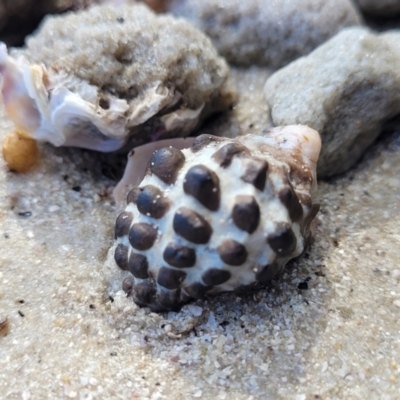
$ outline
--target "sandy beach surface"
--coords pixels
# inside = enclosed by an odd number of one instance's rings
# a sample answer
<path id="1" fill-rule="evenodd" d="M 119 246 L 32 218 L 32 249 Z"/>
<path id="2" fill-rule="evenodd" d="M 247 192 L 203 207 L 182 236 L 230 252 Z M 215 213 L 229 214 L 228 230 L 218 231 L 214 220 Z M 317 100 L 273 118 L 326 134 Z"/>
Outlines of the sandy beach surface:
<path id="1" fill-rule="evenodd" d="M 41 162 L 35 170 L 26 174 L 11 173 L 0 158 L 0 321 L 4 322 L 0 338 L 0 399 L 7 399 L 228 399 L 291 399 L 295 400 L 328 399 L 398 399 L 400 391 L 400 255 L 400 133 L 393 132 L 371 148 L 358 166 L 340 178 L 320 184 L 321 209 L 314 243 L 301 260 L 289 264 L 284 275 L 260 291 L 246 295 L 226 294 L 185 306 L 181 312 L 157 314 L 138 308 L 119 291 L 116 268 L 108 252 L 113 243 L 113 225 L 117 212 L 111 194 L 116 181 L 100 157 L 93 153 L 75 149 L 62 149 L 43 144 L 40 148 Z M 0 141 L 12 130 L 12 125 L 1 110 Z"/>

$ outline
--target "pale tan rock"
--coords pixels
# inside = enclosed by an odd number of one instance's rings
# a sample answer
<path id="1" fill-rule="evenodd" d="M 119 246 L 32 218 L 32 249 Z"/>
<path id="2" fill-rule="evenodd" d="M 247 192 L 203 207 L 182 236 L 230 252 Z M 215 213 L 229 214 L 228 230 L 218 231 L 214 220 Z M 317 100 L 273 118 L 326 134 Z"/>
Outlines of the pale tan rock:
<path id="1" fill-rule="evenodd" d="M 322 150 L 318 165 L 318 177 L 326 177 L 345 172 L 358 161 L 366 149 L 381 134 L 386 122 L 400 113 L 400 75 L 398 65 L 400 65 L 400 33 L 396 31 L 380 34 L 376 34 L 364 28 L 348 28 L 322 45 L 309 55 L 294 62 L 272 75 L 267 81 L 265 87 L 265 96 L 271 111 L 273 125 L 298 124 L 307 125 L 319 131 L 322 139 Z"/>

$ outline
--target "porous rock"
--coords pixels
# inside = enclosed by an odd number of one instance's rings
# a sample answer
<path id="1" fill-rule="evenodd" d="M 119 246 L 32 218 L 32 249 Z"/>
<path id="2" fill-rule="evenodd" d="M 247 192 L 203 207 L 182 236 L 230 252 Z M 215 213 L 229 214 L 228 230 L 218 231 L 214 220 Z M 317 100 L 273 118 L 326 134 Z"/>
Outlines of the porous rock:
<path id="1" fill-rule="evenodd" d="M 277 1 L 265 0 L 171 0 L 170 11 L 175 15 L 185 17 L 210 37 L 220 53 L 232 64 L 243 65 L 250 65 L 254 64 L 263 65 L 276 69 L 302 55 L 306 54 L 345 27 L 360 24 L 360 16 L 350 0 L 281 0 Z"/>
<path id="2" fill-rule="evenodd" d="M 118 7 L 105 5 L 92 7 L 79 12 L 47 17 L 39 30 L 27 40 L 25 49 L 11 51 L 13 57 L 23 56 L 32 64 L 44 64 L 43 81 L 37 84 L 45 90 L 41 95 L 41 99 L 49 98 L 45 113 L 41 113 L 41 121 L 32 136 L 41 140 L 47 140 L 56 145 L 80 146 L 102 151 L 110 151 L 122 146 L 128 136 L 134 136 L 133 145 L 163 138 L 188 135 L 205 116 L 227 108 L 233 102 L 234 94 L 228 78 L 229 72 L 226 62 L 219 56 L 208 38 L 186 21 L 165 15 L 156 15 L 143 4 L 126 4 Z M 81 111 L 70 110 L 71 103 Z M 65 109 L 65 114 L 59 115 Z"/>
<path id="3" fill-rule="evenodd" d="M 310 238 L 310 225 L 318 210 L 318 205 L 315 201 L 316 180 L 315 169 L 320 147 L 319 133 L 307 127 L 294 126 L 267 129 L 260 135 L 245 135 L 235 139 L 221 138 L 203 134 L 196 138 L 191 148 L 163 153 L 176 160 L 177 152 L 184 161 L 177 170 L 174 163 L 165 163 L 165 157 L 151 159 L 152 168 L 147 168 L 147 173 L 139 187 L 132 189 L 133 194 L 129 194 L 126 209 L 117 217 L 114 257 L 116 263 L 122 272 L 122 288 L 139 306 L 149 306 L 153 311 L 176 310 L 192 299 L 199 299 L 206 295 L 235 290 L 269 280 L 281 272 L 288 261 L 302 254 Z M 168 205 L 161 217 L 141 207 L 138 193 L 142 193 L 152 187 L 155 200 L 163 199 Z M 167 182 L 155 172 L 158 162 L 169 165 L 174 172 L 174 180 Z"/>
<path id="4" fill-rule="evenodd" d="M 265 87 L 265 95 L 271 111 L 273 125 L 304 124 L 319 131 L 322 139 L 322 149 L 317 168 L 319 177 L 328 177 L 344 172 L 356 163 L 368 146 L 379 136 L 385 123 L 400 113 L 400 69 L 400 34 L 395 31 L 383 34 L 375 34 L 364 28 L 350 28 L 340 33 L 306 57 L 299 59 L 272 75 L 267 81 Z"/>

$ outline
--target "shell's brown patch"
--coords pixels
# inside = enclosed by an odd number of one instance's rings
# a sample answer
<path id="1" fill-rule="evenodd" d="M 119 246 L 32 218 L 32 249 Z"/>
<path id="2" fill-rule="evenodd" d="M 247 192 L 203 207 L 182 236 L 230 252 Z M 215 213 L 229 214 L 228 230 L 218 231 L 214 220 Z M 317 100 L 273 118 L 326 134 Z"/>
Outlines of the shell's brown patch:
<path id="1" fill-rule="evenodd" d="M 134 187 L 134 188 L 130 190 L 127 196 L 127 204 L 133 203 L 134 204 L 135 204 L 140 193 L 140 191 L 138 187 Z"/>
<path id="2" fill-rule="evenodd" d="M 185 285 L 184 289 L 189 296 L 195 299 L 200 299 L 204 297 L 205 295 L 211 288 L 210 286 L 206 286 L 200 283 L 201 282 L 196 282 L 186 286 Z"/>
<path id="3" fill-rule="evenodd" d="M 279 192 L 279 198 L 283 204 L 288 210 L 290 218 L 293 222 L 297 222 L 302 218 L 303 214 L 303 209 L 297 196 L 292 187 L 288 186 Z"/>
<path id="4" fill-rule="evenodd" d="M 239 154 L 241 153 L 248 152 L 248 149 L 244 146 L 238 143 L 228 143 L 215 152 L 212 157 L 220 166 L 224 168 L 228 167 L 231 163 L 234 156 Z"/>
<path id="5" fill-rule="evenodd" d="M 262 191 L 264 190 L 266 181 L 268 168 L 268 164 L 266 161 L 256 160 L 249 160 L 246 165 L 245 171 L 241 177 L 243 181 L 254 185 L 258 190 Z"/>
<path id="6" fill-rule="evenodd" d="M 228 140 L 228 139 L 207 134 L 202 134 L 195 138 L 195 139 L 191 148 L 194 153 L 195 153 L 207 146 L 214 143 L 219 143 Z"/>
<path id="7" fill-rule="evenodd" d="M 163 217 L 168 210 L 170 206 L 170 201 L 166 198 L 164 196 L 162 191 L 156 187 L 152 185 L 147 185 L 138 189 L 140 191 L 136 202 L 138 209 L 142 214 L 158 219 Z"/>
<path id="8" fill-rule="evenodd" d="M 203 205 L 211 211 L 215 211 L 219 208 L 220 200 L 220 190 L 219 179 L 215 172 L 214 172 L 205 166 L 201 165 L 196 165 L 189 169 L 185 177 L 183 186 L 185 193 L 194 197 Z"/>
<path id="9" fill-rule="evenodd" d="M 234 222 L 237 227 L 251 234 L 256 230 L 259 224 L 260 218 L 260 209 L 258 204 L 256 200 L 253 196 L 245 195 L 238 195 L 235 200 L 235 204 L 232 211 L 232 217 Z"/>
<path id="10" fill-rule="evenodd" d="M 136 223 L 132 225 L 129 231 L 129 241 L 132 247 L 138 250 L 147 250 L 152 247 L 157 237 L 157 229 L 151 225 L 146 223 Z"/>
<path id="11" fill-rule="evenodd" d="M 186 277 L 186 272 L 166 267 L 161 267 L 158 273 L 157 279 L 157 283 L 162 286 L 168 289 L 175 289 L 179 288 L 179 287 Z"/>
<path id="12" fill-rule="evenodd" d="M 156 296 L 156 301 L 162 309 L 167 310 L 179 310 L 181 304 L 179 300 L 180 296 L 180 290 L 175 290 L 169 291 L 159 290 Z"/>
<path id="13" fill-rule="evenodd" d="M 256 274 L 256 280 L 260 282 L 264 283 L 269 281 L 277 275 L 279 271 L 279 268 L 277 264 L 269 264 L 260 268 L 258 272 Z"/>
<path id="14" fill-rule="evenodd" d="M 131 252 L 130 257 L 129 255 L 128 265 L 129 271 L 137 278 L 141 279 L 145 279 L 149 277 L 148 274 L 148 262 L 146 256 L 137 253 Z"/>
<path id="15" fill-rule="evenodd" d="M 290 171 L 289 173 L 291 181 L 297 183 L 297 185 L 305 184 L 311 186 L 314 180 L 311 168 L 303 168 L 304 164 L 302 160 L 303 158 L 301 154 L 302 153 L 298 153 L 296 158 L 296 153 L 294 156 L 289 162 Z M 297 163 L 296 161 L 297 158 Z"/>
<path id="16" fill-rule="evenodd" d="M 124 270 L 128 270 L 128 251 L 129 251 L 128 247 L 122 244 L 118 244 L 115 250 L 114 254 L 114 258 L 117 265 L 120 269 Z"/>
<path id="17" fill-rule="evenodd" d="M 311 208 L 313 206 L 311 196 L 307 194 L 299 193 L 297 195 L 301 204 L 307 207 L 307 208 Z"/>
<path id="18" fill-rule="evenodd" d="M 229 265 L 234 266 L 240 266 L 246 261 L 248 254 L 246 247 L 242 244 L 234 240 L 226 239 L 218 246 L 217 251 L 222 261 Z"/>
<path id="19" fill-rule="evenodd" d="M 314 203 L 316 204 L 313 204 L 309 212 L 305 218 L 304 219 L 301 225 L 301 234 L 305 237 L 307 238 L 308 234 L 309 234 L 310 226 L 312 222 L 315 218 L 320 209 L 320 204 L 318 203 Z"/>
<path id="20" fill-rule="evenodd" d="M 189 241 L 196 244 L 206 244 L 209 240 L 212 233 L 212 229 L 210 225 L 201 215 L 190 209 L 186 207 L 180 207 L 177 211 L 174 217 L 173 222 L 173 228 L 176 233 L 184 238 Z"/>
<path id="21" fill-rule="evenodd" d="M 150 171 L 163 181 L 168 184 L 174 183 L 179 172 L 185 161 L 185 157 L 183 153 L 179 150 L 172 147 L 167 147 L 158 150 L 154 152 L 149 163 Z"/>
<path id="22" fill-rule="evenodd" d="M 270 246 L 280 257 L 284 257 L 288 256 L 293 253 L 297 245 L 297 241 L 296 237 L 289 224 L 285 223 L 279 223 L 276 227 L 275 232 L 269 235 L 267 241 Z"/>
<path id="23" fill-rule="evenodd" d="M 216 286 L 224 283 L 230 279 L 232 274 L 228 271 L 215 268 L 210 268 L 202 275 L 202 279 L 205 284 L 205 285 L 212 286 Z"/>
<path id="24" fill-rule="evenodd" d="M 186 268 L 194 266 L 196 262 L 196 253 L 194 249 L 175 243 L 169 243 L 165 249 L 163 255 L 164 260 L 169 264 L 175 267 L 180 268 Z"/>
<path id="25" fill-rule="evenodd" d="M 133 214 L 131 212 L 123 211 L 117 218 L 115 225 L 115 239 L 119 238 L 117 237 L 122 237 L 128 234 L 133 218 Z"/>

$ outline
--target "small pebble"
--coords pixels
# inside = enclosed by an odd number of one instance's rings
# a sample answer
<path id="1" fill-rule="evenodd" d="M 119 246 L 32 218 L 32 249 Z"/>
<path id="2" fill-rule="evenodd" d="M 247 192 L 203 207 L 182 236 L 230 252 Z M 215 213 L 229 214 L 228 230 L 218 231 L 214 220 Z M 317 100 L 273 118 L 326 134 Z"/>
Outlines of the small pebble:
<path id="1" fill-rule="evenodd" d="M 400 300 L 395 300 L 393 303 L 394 305 L 400 308 Z"/>
<path id="2" fill-rule="evenodd" d="M 203 312 L 203 308 L 195 305 L 188 305 L 188 310 L 196 317 L 201 316 L 202 312 Z"/>
<path id="3" fill-rule="evenodd" d="M 398 281 L 400 281 L 400 270 L 397 270 L 397 269 L 393 271 L 392 274 L 393 278 Z"/>
<path id="4" fill-rule="evenodd" d="M 20 173 L 26 172 L 33 168 L 37 164 L 38 156 L 38 149 L 37 142 L 34 140 L 24 136 L 17 131 L 11 133 L 4 139 L 2 148 L 3 156 L 10 170 Z"/>
<path id="5" fill-rule="evenodd" d="M 0 317 L 0 336 L 4 336 L 8 334 L 10 332 L 10 328 L 9 323 L 7 318 L 1 319 Z"/>
<path id="6" fill-rule="evenodd" d="M 30 211 L 26 211 L 22 212 L 18 212 L 18 215 L 22 217 L 28 217 L 32 216 L 32 212 Z"/>

